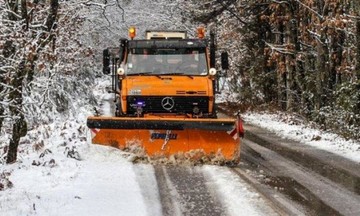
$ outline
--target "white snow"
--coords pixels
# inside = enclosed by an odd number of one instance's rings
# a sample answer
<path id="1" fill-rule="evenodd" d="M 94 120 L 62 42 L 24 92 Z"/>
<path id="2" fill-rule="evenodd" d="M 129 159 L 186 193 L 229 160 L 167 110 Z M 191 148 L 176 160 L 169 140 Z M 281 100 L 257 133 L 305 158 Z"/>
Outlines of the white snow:
<path id="1" fill-rule="evenodd" d="M 259 113 L 248 112 L 242 115 L 242 116 L 246 122 L 256 125 L 271 131 L 284 138 L 288 138 L 302 143 L 308 145 L 331 152 L 349 159 L 354 161 L 360 163 L 360 142 L 353 140 L 346 140 L 333 133 L 323 131 L 316 129 L 311 128 L 303 123 L 295 122 L 291 120 L 290 115 L 287 119 L 284 115 L 281 116 L 277 114 Z"/>
<path id="2" fill-rule="evenodd" d="M 0 215 L 154 215 L 159 213 L 159 196 L 156 196 L 158 190 L 154 181 L 155 177 L 153 169 L 138 168 L 126 160 L 126 154 L 114 148 L 94 145 L 89 145 L 86 140 L 80 141 L 79 136 L 74 133 L 79 125 L 74 124 L 65 130 L 65 135 L 61 136 L 64 132 L 52 135 L 48 141 L 53 143 L 44 144 L 48 150 L 38 152 L 22 146 L 21 162 L 1 167 L 0 172 L 11 172 L 10 180 L 14 187 L 0 192 Z M 81 160 L 66 157 L 69 150 L 73 148 L 79 153 Z M 151 196 L 143 196 L 145 187 L 141 187 L 137 177 L 141 175 L 141 181 L 150 183 L 146 189 L 148 194 L 156 194 Z M 150 202 L 149 206 L 154 206 L 153 211 L 149 211 L 146 202 Z M 40 152 L 49 152 L 39 159 Z M 69 142 L 69 137 L 74 137 L 73 141 Z M 35 160 L 39 165 L 32 165 Z M 55 163 L 51 164 L 52 159 Z"/>
<path id="3" fill-rule="evenodd" d="M 114 96 L 114 94 L 107 93 L 109 92 L 107 91 L 111 89 L 112 82 L 111 84 L 111 79 L 98 79 L 96 84 L 96 88 L 93 89 L 93 95 L 100 101 L 102 101 L 102 104 L 99 105 L 102 107 L 97 107 L 98 110 L 102 116 L 112 116 L 113 114 L 111 110 L 111 106 L 109 102 L 113 100 Z"/>
<path id="4" fill-rule="evenodd" d="M 67 122 L 62 125 L 49 125 L 42 128 L 50 128 L 53 132 L 46 141 L 45 148 L 40 151 L 33 150 L 30 145 L 21 147 L 21 158 L 19 162 L 11 165 L 1 166 L 0 172 L 11 172 L 10 180 L 15 186 L 0 192 L 0 215 L 12 216 L 21 215 L 111 215 L 162 215 L 159 194 L 153 166 L 146 164 L 134 164 L 128 161 L 129 155 L 115 148 L 89 144 L 86 140 L 81 139 L 82 135 L 89 136 L 87 131 L 83 135 L 79 129 L 81 122 L 72 124 Z M 273 215 L 272 210 L 266 206 L 256 193 L 249 190 L 247 185 L 238 177 L 231 173 L 227 168 L 212 166 L 198 167 L 203 170 L 209 178 L 209 184 L 214 184 L 216 190 L 224 201 L 223 205 L 231 215 Z M 67 157 L 68 153 L 74 147 L 80 156 L 80 160 Z M 75 138 L 69 142 L 69 137 Z M 55 164 L 49 163 L 53 159 Z M 35 162 L 40 165 L 31 165 Z M 40 158 L 43 152 L 47 152 Z M 31 131 L 29 135 L 35 132 Z"/>
<path id="5" fill-rule="evenodd" d="M 16 164 L 0 166 L 0 173 L 10 172 L 9 180 L 13 183 L 13 187 L 0 191 L 0 215 L 90 215 L 162 215 L 161 202 L 153 166 L 148 164 L 131 164 L 129 154 L 114 148 L 90 144 L 90 134 L 86 126 L 86 117 L 91 115 L 91 107 L 79 106 L 75 113 L 65 118 L 57 118 L 53 124 L 43 125 L 29 132 L 23 140 L 19 150 L 19 159 Z M 225 167 L 209 166 L 199 167 L 205 174 L 207 182 L 218 195 L 226 211 L 231 215 L 272 215 L 276 214 L 259 195 L 255 192 L 240 178 Z M 266 128 L 277 133 L 278 135 L 298 140 L 306 144 L 334 152 L 360 162 L 359 143 L 341 139 L 331 134 L 308 128 L 304 125 L 288 121 L 284 123 L 284 117 L 272 114 L 247 113 L 242 116 L 248 122 Z M 108 80 L 99 79 L 94 90 L 95 96 L 100 100 L 106 101 L 111 99 L 105 88 L 110 84 Z M 106 115 L 110 115 L 110 108 L 105 101 L 102 108 Z M 313 137 L 321 137 L 320 141 L 315 141 Z M 39 145 L 43 141 L 43 146 Z"/>
<path id="6" fill-rule="evenodd" d="M 15 187 L 6 192 L 6 199 L 1 201 L 1 211 L 7 215 L 116 215 L 120 213 L 123 215 L 145 215 L 144 201 L 142 198 L 140 188 L 135 180 L 135 174 L 132 166 L 122 157 L 118 151 L 102 147 L 90 146 L 86 155 L 85 161 L 71 161 L 71 159 L 64 159 L 59 162 L 62 164 L 52 168 L 40 167 L 15 167 L 11 179 Z"/>
<path id="7" fill-rule="evenodd" d="M 162 209 L 158 187 L 153 166 L 148 164 L 132 164 L 129 155 L 114 148 L 90 144 L 90 135 L 86 125 L 86 117 L 90 115 L 93 108 L 89 106 L 82 106 L 80 100 L 78 104 L 74 104 L 75 110 L 66 117 L 54 117 L 55 121 L 48 125 L 42 125 L 28 132 L 27 136 L 22 139 L 19 149 L 18 161 L 12 165 L 0 164 L 0 173 L 10 173 L 9 179 L 14 186 L 0 190 L 0 216 L 37 215 L 44 216 L 91 215 L 130 215 L 143 216 L 162 215 Z M 226 211 L 231 215 L 276 215 L 272 208 L 239 177 L 225 167 L 211 166 L 197 167 L 203 171 L 207 180 L 206 184 L 215 191 Z M 360 163 L 360 143 L 355 141 L 348 141 L 340 138 L 333 134 L 309 128 L 305 125 L 285 121 L 276 114 L 247 113 L 242 116 L 248 122 L 273 131 L 281 136 L 297 140 L 303 143 L 341 155 Z M 113 114 L 110 102 L 113 98 L 113 94 L 107 93 L 111 84 L 111 79 L 98 78 L 93 92 L 94 96 L 103 103 L 97 108 L 102 115 L 109 116 Z M 143 17 L 155 16 L 152 9 L 159 6 L 151 3 L 150 13 L 146 13 L 142 10 L 135 10 L 139 16 L 128 16 L 134 21 L 136 26 L 151 26 L 145 23 Z M 156 13 L 156 19 L 168 21 L 163 23 L 170 26 L 179 26 L 182 20 L 178 19 L 169 21 L 167 13 Z M 232 91 L 217 98 L 217 102 L 236 101 L 238 95 Z M 9 138 L 9 134 L 2 133 L 0 139 L 0 155 Z M 143 8 L 144 1 L 136 1 L 137 8 Z M 171 192 L 176 196 L 176 188 L 171 186 Z M 176 213 L 182 209 L 175 202 Z M 151 25 L 157 26 L 159 22 L 154 22 L 148 19 Z M 225 84 L 220 88 L 225 90 L 229 88 Z M 99 40 L 106 44 L 112 40 Z M 109 34 L 100 34 L 105 38 Z"/>
<path id="8" fill-rule="evenodd" d="M 13 183 L 13 187 L 0 191 L 0 215 L 12 216 L 19 215 L 88 215 L 162 215 L 161 202 L 153 166 L 148 164 L 131 164 L 129 154 L 114 148 L 94 145 L 90 144 L 89 132 L 86 126 L 86 117 L 91 115 L 91 107 L 80 105 L 75 114 L 71 114 L 66 118 L 57 118 L 53 124 L 43 125 L 29 132 L 21 143 L 18 162 L 11 165 L 1 165 L 0 173 L 10 172 L 9 180 Z M 255 192 L 242 180 L 225 167 L 209 166 L 199 167 L 204 173 L 208 180 L 207 185 L 211 185 L 221 201 L 223 206 L 230 215 L 274 215 L 275 213 L 259 195 Z M 335 135 L 308 128 L 304 125 L 290 121 L 284 122 L 284 118 L 274 114 L 247 113 L 242 116 L 248 122 L 266 128 L 277 133 L 278 135 L 297 140 L 310 145 L 330 151 L 359 162 L 360 158 L 360 143 L 353 141 L 348 141 L 341 139 Z M 104 87 L 110 85 L 108 80 L 99 79 L 94 93 L 99 100 L 112 100 Z M 110 115 L 110 108 L 105 102 L 101 108 L 106 110 L 104 114 Z M 321 137 L 320 141 L 315 141 L 315 137 Z M 2 137 L 3 142 L 8 138 Z"/>
<path id="9" fill-rule="evenodd" d="M 273 215 L 277 215 L 265 202 L 258 193 L 254 192 L 240 177 L 233 173 L 226 167 L 210 166 L 203 166 L 204 175 L 209 179 L 209 184 L 214 184 L 216 192 L 219 194 L 220 201 L 222 201 L 222 205 L 225 206 L 229 214 L 234 216 L 243 215 L 264 215 L 268 216 Z"/>
<path id="10" fill-rule="evenodd" d="M 84 215 L 88 216 L 95 215 L 162 215 L 162 208 L 153 165 L 131 163 L 129 154 L 114 148 L 90 144 L 90 135 L 86 125 L 87 116 L 92 115 L 90 106 L 73 105 L 78 108 L 66 118 L 58 117 L 52 124 L 40 126 L 28 132 L 27 136 L 23 138 L 19 150 L 18 162 L 13 165 L 0 165 L 0 173 L 10 173 L 9 180 L 13 183 L 13 187 L 0 190 L 0 215 L 10 216 L 25 215 Z M 356 161 L 360 163 L 360 142 L 347 141 L 332 134 L 309 128 L 305 125 L 289 121 L 284 122 L 284 118 L 274 114 L 246 113 L 242 117 L 248 122 L 275 132 L 281 136 L 297 140 L 305 144 L 333 152 Z M 198 167 L 205 173 L 207 182 L 218 195 L 226 211 L 231 215 L 272 215 L 276 214 L 259 195 L 255 192 L 240 178 L 225 167 L 209 166 Z M 100 108 L 103 115 L 111 115 L 111 106 L 106 102 L 112 100 L 112 94 L 108 94 L 106 87 L 111 85 L 110 79 L 97 79 L 93 93 L 97 99 L 104 102 Z M 0 143 L 6 143 L 9 137 L 0 137 Z"/>
<path id="11" fill-rule="evenodd" d="M 162 207 L 160 203 L 160 196 L 155 175 L 155 171 L 153 167 L 154 166 L 144 164 L 134 165 L 134 169 L 136 176 L 136 180 L 139 184 L 144 201 L 145 199 L 146 211 L 147 209 L 146 214 L 151 216 L 152 215 L 162 215 Z"/>
<path id="12" fill-rule="evenodd" d="M 0 173 L 10 173 L 9 180 L 13 183 L 13 187 L 0 191 L 0 215 L 12 216 L 23 215 L 88 215 L 161 215 L 161 208 L 154 170 L 151 165 L 135 165 L 128 160 L 130 155 L 114 148 L 90 144 L 90 133 L 86 126 L 86 117 L 92 115 L 90 106 L 81 106 L 80 100 L 74 112 L 65 118 L 58 117 L 54 123 L 47 125 L 42 125 L 28 132 L 27 136 L 22 139 L 19 149 L 18 162 L 11 165 L 0 165 Z M 100 101 L 110 99 L 104 87 L 109 85 L 109 80 L 98 79 L 94 92 Z M 0 141 L 7 142 L 3 136 Z"/>
<path id="13" fill-rule="evenodd" d="M 18 162 L 11 165 L 0 165 L 0 173 L 10 173 L 9 180 L 13 183 L 13 187 L 0 191 L 0 215 L 12 216 L 23 215 L 38 215 L 42 216 L 53 215 L 109 215 L 136 215 L 141 216 L 162 215 L 162 209 L 158 187 L 153 166 L 148 164 L 131 164 L 131 155 L 114 148 L 90 144 L 90 133 L 86 126 L 86 119 L 91 113 L 92 107 L 79 105 L 84 103 L 74 104 L 76 109 L 66 117 L 57 117 L 54 123 L 43 125 L 28 132 L 27 136 L 22 139 L 19 149 Z M 205 171 L 211 176 L 209 181 L 214 183 L 216 189 L 225 200 L 224 207 L 233 215 L 246 210 L 246 215 L 267 215 L 265 204 L 257 197 L 256 193 L 248 191 L 246 184 L 236 177 L 230 174 L 228 170 L 214 167 L 204 167 Z M 97 99 L 104 102 L 99 108 L 105 114 L 110 115 L 110 107 L 105 102 L 112 99 L 105 87 L 110 85 L 108 80 L 98 79 L 94 93 Z M 6 138 L 2 137 L 2 142 L 6 143 Z M 248 200 L 243 202 L 238 200 Z"/>

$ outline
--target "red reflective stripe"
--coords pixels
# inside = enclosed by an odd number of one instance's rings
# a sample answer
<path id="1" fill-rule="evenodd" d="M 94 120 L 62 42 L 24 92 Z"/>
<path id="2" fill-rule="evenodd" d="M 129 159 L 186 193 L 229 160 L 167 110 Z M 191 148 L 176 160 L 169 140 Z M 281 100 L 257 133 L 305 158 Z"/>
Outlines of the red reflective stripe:
<path id="1" fill-rule="evenodd" d="M 244 131 L 242 119 L 241 119 L 239 115 L 237 118 L 237 130 L 239 134 L 240 137 L 244 137 Z"/>
<path id="2" fill-rule="evenodd" d="M 99 132 L 99 129 L 91 128 L 91 131 L 96 134 L 97 133 Z"/>
<path id="3" fill-rule="evenodd" d="M 237 130 L 235 127 L 230 133 L 229 135 L 233 137 L 236 135 L 237 131 Z"/>

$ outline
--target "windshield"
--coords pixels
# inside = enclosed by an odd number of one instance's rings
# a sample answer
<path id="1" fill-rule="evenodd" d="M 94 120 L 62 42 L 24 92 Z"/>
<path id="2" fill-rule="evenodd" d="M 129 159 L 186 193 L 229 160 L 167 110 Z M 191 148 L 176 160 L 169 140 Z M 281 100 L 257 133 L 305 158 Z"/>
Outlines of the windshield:
<path id="1" fill-rule="evenodd" d="M 127 59 L 127 63 L 125 68 L 127 75 L 136 74 L 149 74 L 162 75 L 166 74 L 195 75 L 207 75 L 207 65 L 206 58 L 205 49 L 157 49 L 153 50 L 145 49 L 131 49 Z"/>

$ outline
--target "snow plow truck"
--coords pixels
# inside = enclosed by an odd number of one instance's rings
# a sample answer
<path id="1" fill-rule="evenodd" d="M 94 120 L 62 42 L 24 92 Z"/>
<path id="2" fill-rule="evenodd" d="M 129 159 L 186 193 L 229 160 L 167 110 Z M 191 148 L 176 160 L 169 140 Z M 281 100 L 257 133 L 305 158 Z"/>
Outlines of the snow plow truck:
<path id="1" fill-rule="evenodd" d="M 112 93 L 114 93 L 113 108 L 114 116 L 89 116 L 86 123 L 92 134 L 92 143 L 111 146 L 123 149 L 129 149 L 134 145 L 140 147 L 148 157 L 154 158 L 175 156 L 221 158 L 230 162 L 238 161 L 240 152 L 240 137 L 243 133 L 241 122 L 236 118 L 218 118 L 215 101 L 219 75 L 215 67 L 215 36 L 210 31 L 210 38 L 206 40 L 204 28 L 197 28 L 198 38 L 187 38 L 186 31 L 146 31 L 144 39 L 135 39 L 136 30 L 133 26 L 129 30 L 129 39 L 120 39 L 120 45 L 103 50 L 103 72 L 112 76 Z M 221 56 L 222 70 L 228 69 L 228 56 L 225 51 Z"/>

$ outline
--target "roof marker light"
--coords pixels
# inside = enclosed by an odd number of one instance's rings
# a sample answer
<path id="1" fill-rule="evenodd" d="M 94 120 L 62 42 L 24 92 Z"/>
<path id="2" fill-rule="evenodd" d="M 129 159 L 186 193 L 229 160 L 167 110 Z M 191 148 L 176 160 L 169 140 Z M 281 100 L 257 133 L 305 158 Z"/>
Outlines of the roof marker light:
<path id="1" fill-rule="evenodd" d="M 202 39 L 203 38 L 205 37 L 205 28 L 201 26 L 202 27 L 198 27 L 197 30 L 198 38 Z"/>
<path id="2" fill-rule="evenodd" d="M 128 31 L 129 32 L 129 36 L 131 39 L 135 39 L 134 38 L 136 35 L 136 28 L 132 26 L 133 27 L 130 27 Z"/>

